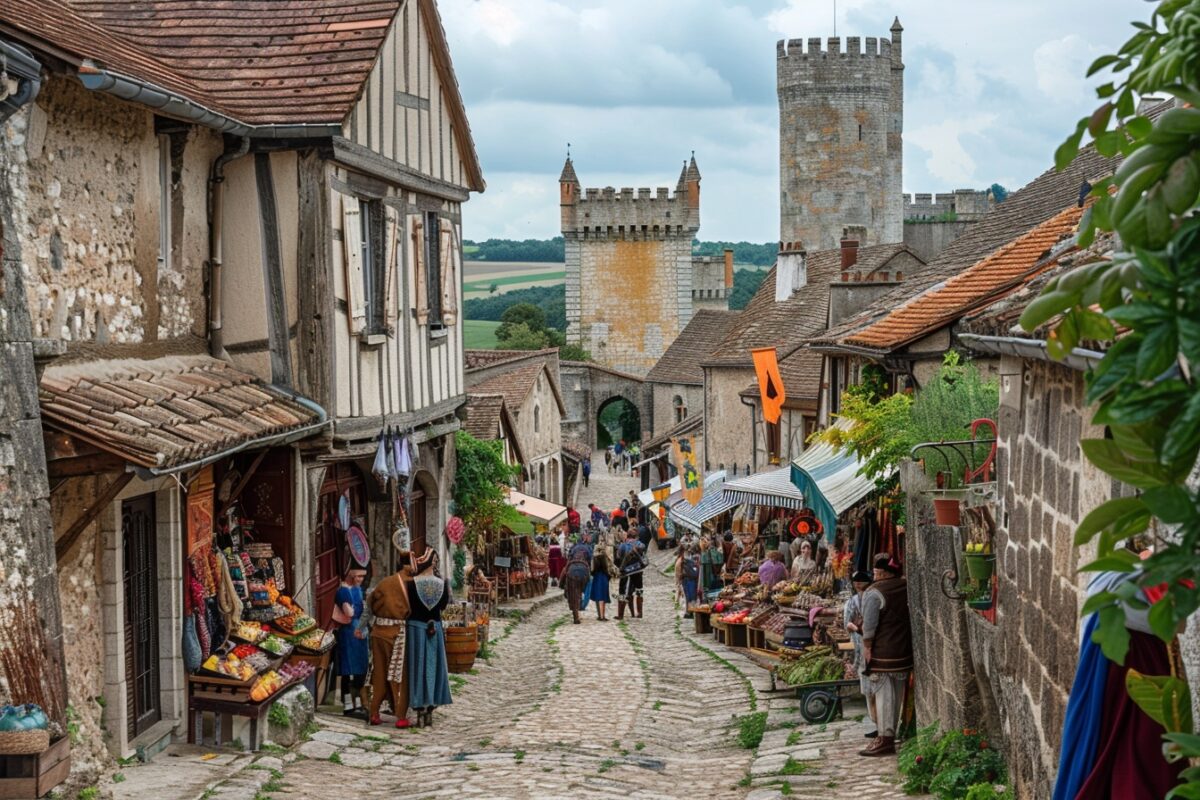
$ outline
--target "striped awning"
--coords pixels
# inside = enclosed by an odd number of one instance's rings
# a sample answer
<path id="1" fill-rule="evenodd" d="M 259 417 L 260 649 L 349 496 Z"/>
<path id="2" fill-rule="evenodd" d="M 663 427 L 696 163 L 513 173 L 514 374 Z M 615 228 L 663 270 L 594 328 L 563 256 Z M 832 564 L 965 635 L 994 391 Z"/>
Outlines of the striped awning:
<path id="1" fill-rule="evenodd" d="M 859 473 L 864 463 L 853 455 L 835 450 L 830 444 L 820 443 L 807 450 L 792 462 L 790 469 L 792 484 L 807 498 L 809 508 L 814 509 L 830 541 L 834 538 L 838 515 L 852 507 L 876 487 L 875 480 Z M 854 425 L 853 420 L 842 418 L 835 423 L 836 427 L 847 430 Z"/>
<path id="2" fill-rule="evenodd" d="M 704 523 L 724 513 L 741 504 L 741 502 L 727 495 L 723 490 L 726 474 L 722 471 L 706 477 L 704 494 L 698 506 L 694 507 L 685 500 L 681 500 L 670 507 L 669 518 L 676 523 L 696 533 L 700 533 Z"/>
<path id="3" fill-rule="evenodd" d="M 806 507 L 804 494 L 792 483 L 790 466 L 729 481 L 724 484 L 723 491 L 733 497 L 738 503 L 798 510 Z"/>

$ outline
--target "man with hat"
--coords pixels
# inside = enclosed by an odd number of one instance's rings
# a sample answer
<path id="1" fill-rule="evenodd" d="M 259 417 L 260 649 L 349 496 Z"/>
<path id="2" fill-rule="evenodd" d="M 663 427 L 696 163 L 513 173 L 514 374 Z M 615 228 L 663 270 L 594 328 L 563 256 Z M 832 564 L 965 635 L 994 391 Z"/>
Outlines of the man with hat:
<path id="1" fill-rule="evenodd" d="M 859 676 L 860 688 L 867 702 L 868 716 L 876 729 L 865 735 L 872 740 L 878 736 L 878 729 L 874 698 L 871 694 L 869 676 L 865 674 L 866 666 L 864 655 L 862 628 L 863 623 L 862 612 L 863 595 L 872 583 L 872 574 L 864 571 L 857 571 L 851 577 L 854 593 L 844 606 L 843 615 L 844 626 L 849 633 L 854 647 L 854 667 Z"/>
<path id="2" fill-rule="evenodd" d="M 873 741 L 860 755 L 871 757 L 895 754 L 895 740 L 899 717 L 904 703 L 906 682 L 913 667 L 913 655 L 906 581 L 899 563 L 889 553 L 879 553 L 874 560 L 874 582 L 862 595 L 862 618 L 863 654 L 866 668 L 863 672 L 869 676 L 870 695 L 875 701 L 877 735 Z"/>

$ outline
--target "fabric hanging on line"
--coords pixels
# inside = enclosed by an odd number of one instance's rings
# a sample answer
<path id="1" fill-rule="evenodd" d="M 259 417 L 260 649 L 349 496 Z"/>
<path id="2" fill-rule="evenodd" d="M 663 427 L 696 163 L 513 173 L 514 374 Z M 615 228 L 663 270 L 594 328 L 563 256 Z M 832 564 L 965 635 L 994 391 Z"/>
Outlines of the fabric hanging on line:
<path id="1" fill-rule="evenodd" d="M 409 436 L 397 437 L 394 444 L 395 454 L 395 464 L 398 476 L 408 476 L 412 474 L 413 468 L 414 455 L 413 451 L 414 447 Z"/>
<path id="2" fill-rule="evenodd" d="M 394 444 L 397 437 L 389 430 L 383 446 L 386 453 L 386 468 L 388 476 L 394 480 L 398 480 L 400 476 L 397 466 L 397 460 L 395 456 L 395 449 Z"/>
<path id="3" fill-rule="evenodd" d="M 388 461 L 388 451 L 387 440 L 382 430 L 379 435 L 377 451 L 375 457 L 372 468 L 372 473 L 378 480 L 382 488 L 386 488 L 387 482 L 389 476 Z"/>
<path id="4" fill-rule="evenodd" d="M 339 498 L 338 513 L 338 518 L 339 528 L 343 531 L 347 531 L 351 523 L 350 512 L 349 490 L 348 489 L 343 492 Z"/>

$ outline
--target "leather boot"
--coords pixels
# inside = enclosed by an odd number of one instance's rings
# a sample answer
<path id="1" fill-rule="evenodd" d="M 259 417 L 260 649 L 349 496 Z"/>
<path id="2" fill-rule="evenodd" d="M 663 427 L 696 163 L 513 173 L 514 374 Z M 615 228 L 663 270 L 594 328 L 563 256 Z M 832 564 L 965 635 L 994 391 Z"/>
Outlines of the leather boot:
<path id="1" fill-rule="evenodd" d="M 618 613 L 616 617 L 617 620 L 624 620 L 624 615 L 625 609 L 627 604 L 623 599 L 618 602 Z"/>
<path id="2" fill-rule="evenodd" d="M 636 596 L 634 599 L 636 606 L 637 610 L 636 615 L 638 619 L 642 618 L 643 614 L 643 596 Z"/>
<path id="3" fill-rule="evenodd" d="M 580 624 L 581 620 L 580 619 L 580 615 L 579 611 L 575 610 L 573 612 L 573 624 Z"/>
<path id="4" fill-rule="evenodd" d="M 859 756 L 870 757 L 875 757 L 895 754 L 895 741 L 893 737 L 887 737 L 879 736 L 864 750 L 859 752 Z"/>

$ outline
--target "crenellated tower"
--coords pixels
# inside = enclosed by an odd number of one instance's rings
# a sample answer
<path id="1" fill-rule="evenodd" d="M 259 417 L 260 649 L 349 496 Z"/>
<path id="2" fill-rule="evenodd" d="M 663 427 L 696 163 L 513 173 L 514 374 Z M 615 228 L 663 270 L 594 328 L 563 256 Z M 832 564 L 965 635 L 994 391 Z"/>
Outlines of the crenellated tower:
<path id="1" fill-rule="evenodd" d="M 891 38 L 855 37 L 839 38 L 778 41 L 777 48 L 777 89 L 780 113 L 780 241 L 789 243 L 802 242 L 808 251 L 836 249 L 845 226 L 863 226 L 866 230 L 865 245 L 903 241 L 902 158 L 903 96 L 902 28 L 897 17 L 891 29 Z"/>
<path id="2" fill-rule="evenodd" d="M 602 365 L 641 376 L 647 373 L 691 318 L 693 310 L 693 273 L 692 242 L 700 226 L 700 173 L 694 157 L 685 162 L 674 194 L 667 188 L 581 188 L 569 156 L 560 177 L 561 222 L 565 245 L 567 340 L 583 346 Z"/>

